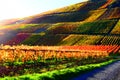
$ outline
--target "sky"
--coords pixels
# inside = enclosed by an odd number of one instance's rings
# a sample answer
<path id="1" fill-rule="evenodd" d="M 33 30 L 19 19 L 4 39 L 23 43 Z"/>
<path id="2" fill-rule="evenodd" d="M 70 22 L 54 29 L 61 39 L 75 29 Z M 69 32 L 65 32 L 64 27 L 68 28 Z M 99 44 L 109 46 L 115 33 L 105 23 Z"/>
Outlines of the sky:
<path id="1" fill-rule="evenodd" d="M 52 10 L 58 8 L 59 8 L 73 4 L 85 1 L 86 0 L 0 0 L 0 20 L 8 19 L 13 18 L 18 18 L 25 17 L 41 13 L 42 12 L 49 11 L 47 10 Z"/>

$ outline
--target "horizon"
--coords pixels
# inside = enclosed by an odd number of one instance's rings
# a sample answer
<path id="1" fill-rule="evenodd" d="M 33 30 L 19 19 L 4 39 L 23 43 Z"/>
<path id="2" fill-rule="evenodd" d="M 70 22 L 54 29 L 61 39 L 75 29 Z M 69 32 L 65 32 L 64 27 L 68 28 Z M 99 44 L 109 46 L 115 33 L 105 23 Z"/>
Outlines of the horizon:
<path id="1" fill-rule="evenodd" d="M 81 2 L 87 1 L 85 0 L 77 0 L 71 1 L 65 0 L 67 1 L 63 0 L 59 0 L 55 1 L 57 0 L 50 0 L 52 1 L 48 0 L 44 1 L 46 0 L 39 0 L 41 1 L 36 0 L 32 1 L 34 0 L 9 0 L 11 1 L 6 0 L 2 1 L 0 0 L 0 11 L 1 9 L 0 17 L 0 21 L 3 20 L 10 19 L 19 18 L 23 18 L 29 16 L 30 16 L 44 12 L 51 10 L 58 9 L 56 8 L 61 8 L 67 6 Z"/>

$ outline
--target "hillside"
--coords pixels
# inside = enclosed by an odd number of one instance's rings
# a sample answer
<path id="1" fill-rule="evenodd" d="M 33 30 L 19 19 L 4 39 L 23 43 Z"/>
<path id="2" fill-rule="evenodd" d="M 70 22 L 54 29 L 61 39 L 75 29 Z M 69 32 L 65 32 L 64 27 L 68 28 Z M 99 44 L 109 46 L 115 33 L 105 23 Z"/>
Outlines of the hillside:
<path id="1" fill-rule="evenodd" d="M 35 15 L 27 17 L 24 18 L 7 20 L 0 22 L 0 44 L 14 45 L 18 45 L 22 44 L 27 45 L 46 45 L 50 46 L 57 45 L 120 45 L 120 0 L 91 0 L 84 2 L 75 4 L 58 9 L 50 11 Z"/>

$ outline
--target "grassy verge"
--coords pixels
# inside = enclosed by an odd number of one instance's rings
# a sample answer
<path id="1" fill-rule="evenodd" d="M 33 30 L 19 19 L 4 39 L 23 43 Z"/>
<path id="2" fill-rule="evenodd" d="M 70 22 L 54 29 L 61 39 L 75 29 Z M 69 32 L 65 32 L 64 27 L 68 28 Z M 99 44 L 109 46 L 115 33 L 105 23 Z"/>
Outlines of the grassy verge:
<path id="1" fill-rule="evenodd" d="M 82 74 L 86 72 L 94 69 L 97 68 L 107 65 L 115 61 L 116 60 L 111 60 L 104 62 L 95 64 L 91 64 L 82 66 L 78 66 L 76 67 L 63 69 L 59 70 L 49 71 L 44 73 L 38 74 L 36 73 L 32 74 L 28 74 L 20 76 L 14 77 L 8 77 L 0 78 L 0 80 L 69 80 L 74 77 L 78 75 Z"/>
<path id="2" fill-rule="evenodd" d="M 67 68 L 71 68 L 73 67 L 80 66 L 88 64 L 95 64 L 107 61 L 113 59 L 109 57 L 105 57 L 103 58 L 96 58 L 98 59 L 94 58 L 76 59 L 75 58 L 67 59 L 68 58 L 61 60 L 63 59 L 59 60 L 54 59 L 41 61 L 41 60 L 34 61 L 20 62 L 7 62 L 0 65 L 0 77 L 13 76 L 18 76 L 27 74 L 40 73 L 38 74 L 42 73 L 49 72 L 47 71 L 59 70 Z"/>

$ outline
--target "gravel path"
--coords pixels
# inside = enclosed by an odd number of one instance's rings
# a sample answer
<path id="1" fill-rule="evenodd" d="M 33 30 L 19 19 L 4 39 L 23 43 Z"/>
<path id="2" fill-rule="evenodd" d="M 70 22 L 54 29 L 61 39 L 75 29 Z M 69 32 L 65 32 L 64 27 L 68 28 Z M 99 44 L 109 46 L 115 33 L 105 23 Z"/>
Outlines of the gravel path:
<path id="1" fill-rule="evenodd" d="M 79 76 L 71 80 L 120 80 L 120 61 L 117 61 L 105 67 L 101 67 L 103 68 L 96 69 L 90 72 Z"/>

